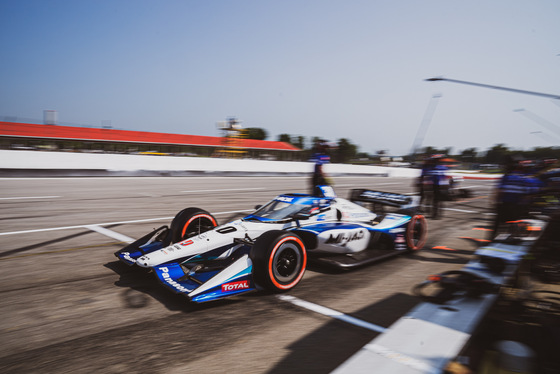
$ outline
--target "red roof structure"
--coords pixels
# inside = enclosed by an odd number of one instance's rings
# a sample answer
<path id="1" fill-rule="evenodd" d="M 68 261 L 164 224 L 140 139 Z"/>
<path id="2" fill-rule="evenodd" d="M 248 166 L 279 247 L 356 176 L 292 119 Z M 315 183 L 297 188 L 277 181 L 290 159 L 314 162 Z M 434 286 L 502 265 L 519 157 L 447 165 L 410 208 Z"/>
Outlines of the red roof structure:
<path id="1" fill-rule="evenodd" d="M 92 141 L 155 144 L 196 146 L 219 147 L 225 147 L 224 137 L 219 137 L 177 134 L 172 134 L 153 132 L 133 131 L 102 128 L 75 127 L 67 126 L 34 124 L 10 122 L 0 122 L 0 137 L 13 137 L 47 139 Z M 235 139 L 235 148 L 281 151 L 300 151 L 300 149 L 290 144 L 284 142 L 247 139 Z"/>

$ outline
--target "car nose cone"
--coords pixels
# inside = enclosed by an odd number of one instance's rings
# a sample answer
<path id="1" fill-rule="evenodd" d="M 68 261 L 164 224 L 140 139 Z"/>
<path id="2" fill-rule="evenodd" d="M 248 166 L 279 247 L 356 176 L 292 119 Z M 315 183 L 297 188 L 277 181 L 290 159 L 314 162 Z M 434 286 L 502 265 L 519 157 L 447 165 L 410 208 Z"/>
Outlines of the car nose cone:
<path id="1" fill-rule="evenodd" d="M 146 256 L 141 256 L 141 257 L 137 259 L 136 263 L 138 266 L 145 267 L 145 268 L 150 267 L 148 259 Z"/>

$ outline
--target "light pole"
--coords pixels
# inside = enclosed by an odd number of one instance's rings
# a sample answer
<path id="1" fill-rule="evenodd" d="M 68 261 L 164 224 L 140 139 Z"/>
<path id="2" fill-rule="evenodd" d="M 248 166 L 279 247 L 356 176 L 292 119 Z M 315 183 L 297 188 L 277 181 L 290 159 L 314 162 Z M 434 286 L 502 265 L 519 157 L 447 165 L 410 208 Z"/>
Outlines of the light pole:
<path id="1" fill-rule="evenodd" d="M 540 131 L 529 132 L 532 134 L 541 138 L 542 139 L 547 141 L 553 144 L 555 144 L 555 142 L 551 141 L 549 137 L 548 137 Z"/>
<path id="2" fill-rule="evenodd" d="M 503 90 L 519 93 L 533 95 L 550 98 L 556 100 L 560 100 L 560 95 L 550 94 L 531 91 L 517 89 L 498 86 L 491 85 L 472 82 L 450 79 L 439 77 L 430 78 L 425 81 L 445 81 L 450 82 L 470 85 L 488 88 Z"/>
<path id="3" fill-rule="evenodd" d="M 532 120 L 538 124 L 546 128 L 550 131 L 554 132 L 559 135 L 560 135 L 560 128 L 554 124 L 544 119 L 529 111 L 522 108 L 513 110 L 515 112 L 519 113 Z"/>
<path id="4" fill-rule="evenodd" d="M 435 111 L 436 106 L 439 99 L 442 95 L 440 94 L 434 94 L 431 99 L 426 110 L 424 117 L 422 121 L 418 130 L 412 146 L 411 152 L 410 153 L 413 158 L 417 150 L 421 147 L 424 137 L 431 122 L 431 120 Z"/>

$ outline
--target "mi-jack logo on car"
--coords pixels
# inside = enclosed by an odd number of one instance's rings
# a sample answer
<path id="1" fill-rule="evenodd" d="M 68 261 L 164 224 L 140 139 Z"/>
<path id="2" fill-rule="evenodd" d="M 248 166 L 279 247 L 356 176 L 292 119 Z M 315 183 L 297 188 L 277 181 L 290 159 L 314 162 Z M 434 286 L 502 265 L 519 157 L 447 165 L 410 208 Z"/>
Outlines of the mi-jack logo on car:
<path id="1" fill-rule="evenodd" d="M 350 233 L 347 235 L 343 233 L 337 234 L 339 235 L 333 236 L 331 233 L 329 237 L 325 242 L 325 244 L 336 244 L 341 246 L 345 246 L 348 243 L 356 240 L 360 240 L 364 238 L 364 232 L 365 231 L 361 230 L 353 233 Z"/>

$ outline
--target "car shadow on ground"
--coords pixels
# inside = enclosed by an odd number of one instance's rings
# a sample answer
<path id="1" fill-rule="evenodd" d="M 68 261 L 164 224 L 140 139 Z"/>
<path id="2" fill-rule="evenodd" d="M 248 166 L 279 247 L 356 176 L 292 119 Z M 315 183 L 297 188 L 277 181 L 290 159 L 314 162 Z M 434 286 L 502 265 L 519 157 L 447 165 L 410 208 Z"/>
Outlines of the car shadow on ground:
<path id="1" fill-rule="evenodd" d="M 298 373 L 330 373 L 362 348 L 380 333 L 337 320 L 333 320 L 287 347 L 290 353 L 272 369 L 268 372 L 269 374 Z M 420 302 L 418 298 L 407 294 L 397 293 L 383 300 L 367 306 L 362 309 L 352 313 L 352 317 L 384 327 L 388 327 Z"/>
<path id="2" fill-rule="evenodd" d="M 408 254 L 410 258 L 415 260 L 427 262 L 433 262 L 451 264 L 467 264 L 475 250 L 453 249 L 442 246 L 429 246 L 420 251 Z"/>
<path id="3" fill-rule="evenodd" d="M 12 256 L 25 255 L 26 253 L 35 249 L 40 249 L 48 247 L 50 245 L 58 244 L 67 240 L 79 238 L 86 235 L 91 232 L 85 231 L 79 233 L 73 234 L 58 238 L 46 241 L 31 245 L 10 250 L 0 253 L 0 258 L 8 257 Z"/>
<path id="4" fill-rule="evenodd" d="M 323 260 L 330 257 L 328 255 L 318 256 L 308 256 L 308 260 L 306 270 L 312 271 L 317 273 L 334 275 L 337 274 L 341 274 L 364 268 L 387 261 L 392 261 L 390 260 L 401 255 L 407 255 L 404 253 L 400 254 L 394 251 L 387 250 L 393 256 L 380 256 L 376 259 L 371 260 L 373 261 L 363 263 L 352 267 L 344 267 L 338 266 Z"/>
<path id="5" fill-rule="evenodd" d="M 184 295 L 174 293 L 161 286 L 154 276 L 149 270 L 135 266 L 129 266 L 118 260 L 104 264 L 105 267 L 113 271 L 121 277 L 115 283 L 116 286 L 124 288 L 122 295 L 124 305 L 128 308 L 141 308 L 145 307 L 154 299 L 166 307 L 169 311 L 180 311 L 188 313 L 220 306 L 233 304 L 242 301 L 236 298 L 232 299 L 217 300 L 210 303 L 203 303 L 199 304 L 191 301 Z"/>

